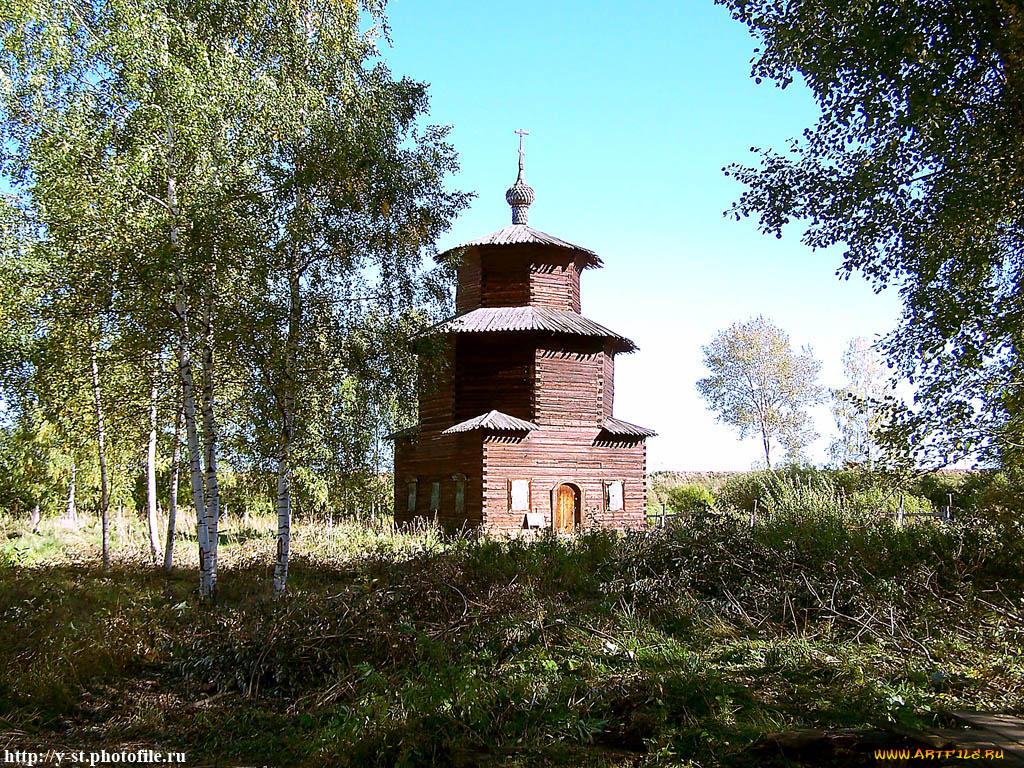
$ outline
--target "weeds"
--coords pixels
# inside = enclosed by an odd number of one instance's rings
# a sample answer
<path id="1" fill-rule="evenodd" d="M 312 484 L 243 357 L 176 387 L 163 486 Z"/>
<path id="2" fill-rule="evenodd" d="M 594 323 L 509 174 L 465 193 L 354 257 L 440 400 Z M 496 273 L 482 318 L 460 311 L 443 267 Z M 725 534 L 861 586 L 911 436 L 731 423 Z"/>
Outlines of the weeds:
<path id="1" fill-rule="evenodd" d="M 219 603 L 212 611 L 198 607 L 187 530 L 175 572 L 168 577 L 146 564 L 144 548 L 123 547 L 121 560 L 107 573 L 97 566 L 91 531 L 68 532 L 68 549 L 16 537 L 30 554 L 0 566 L 0 664 L 0 726 L 47 741 L 103 746 L 140 740 L 176 746 L 204 762 L 253 760 L 276 765 L 751 765 L 748 749 L 765 732 L 789 728 L 934 723 L 944 709 L 1024 707 L 1022 595 L 1024 560 L 1020 524 L 1004 518 L 947 526 L 924 521 L 898 527 L 807 488 L 782 490 L 755 527 L 733 515 L 700 515 L 656 531 L 500 540 L 466 534 L 447 537 L 432 527 L 407 534 L 382 526 L 296 523 L 292 593 L 283 603 L 269 598 L 273 520 L 257 518 L 225 524 Z M 40 536 L 59 540 L 65 529 L 44 527 Z"/>

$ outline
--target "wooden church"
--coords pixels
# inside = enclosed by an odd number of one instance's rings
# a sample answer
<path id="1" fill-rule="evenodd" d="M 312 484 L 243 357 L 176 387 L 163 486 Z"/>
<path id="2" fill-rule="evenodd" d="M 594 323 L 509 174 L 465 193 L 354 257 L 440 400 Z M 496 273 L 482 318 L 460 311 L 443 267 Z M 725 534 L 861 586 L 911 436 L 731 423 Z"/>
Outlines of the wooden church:
<path id="1" fill-rule="evenodd" d="M 505 197 L 512 210 L 512 225 L 438 255 L 438 260 L 460 258 L 457 274 L 456 315 L 431 328 L 426 334 L 443 343 L 447 360 L 437 386 L 420 396 L 418 425 L 389 435 L 395 442 L 394 473 L 395 521 L 402 523 L 434 518 L 447 527 L 481 527 L 487 531 L 511 533 L 529 528 L 568 532 L 588 527 L 637 528 L 646 525 L 646 438 L 656 433 L 613 417 L 614 355 L 635 351 L 633 342 L 581 315 L 581 272 L 603 265 L 595 252 L 529 227 L 528 214 L 536 193 L 524 180 L 522 135 L 520 131 L 519 174 Z"/>

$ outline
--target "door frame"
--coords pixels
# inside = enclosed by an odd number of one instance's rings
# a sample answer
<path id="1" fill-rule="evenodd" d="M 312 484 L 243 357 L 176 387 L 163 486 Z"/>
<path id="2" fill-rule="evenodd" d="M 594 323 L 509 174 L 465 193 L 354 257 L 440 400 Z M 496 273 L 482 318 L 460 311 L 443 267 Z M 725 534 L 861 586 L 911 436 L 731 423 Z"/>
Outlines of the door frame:
<path id="1" fill-rule="evenodd" d="M 554 532 L 559 533 L 555 526 L 555 517 L 557 506 L 558 491 L 561 486 L 566 485 L 574 489 L 576 501 L 577 501 L 573 523 L 573 532 L 583 527 L 584 492 L 583 488 L 576 480 L 569 478 L 561 479 L 554 483 L 549 492 L 551 508 L 550 511 L 550 529 Z"/>

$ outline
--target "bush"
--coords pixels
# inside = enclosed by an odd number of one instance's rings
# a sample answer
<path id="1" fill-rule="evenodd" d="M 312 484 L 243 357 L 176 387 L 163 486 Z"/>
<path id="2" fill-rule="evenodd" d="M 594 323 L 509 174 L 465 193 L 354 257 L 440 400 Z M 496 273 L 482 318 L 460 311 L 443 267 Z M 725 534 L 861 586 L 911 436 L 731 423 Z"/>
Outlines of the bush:
<path id="1" fill-rule="evenodd" d="M 850 493 L 856 486 L 856 476 L 853 472 L 821 470 L 799 466 L 788 466 L 777 470 L 752 472 L 733 476 L 726 482 L 718 495 L 718 501 L 721 506 L 748 512 L 757 500 L 761 508 L 775 506 L 786 497 L 793 497 L 800 489 L 817 494 L 837 495 Z"/>
<path id="2" fill-rule="evenodd" d="M 904 513 L 908 515 L 923 514 L 930 514 L 935 512 L 935 507 L 928 498 L 910 493 L 903 493 L 887 490 L 877 486 L 873 486 L 853 492 L 848 499 L 851 511 L 863 514 L 877 513 L 892 516 L 896 515 L 902 504 Z"/>
<path id="3" fill-rule="evenodd" d="M 984 471 L 970 474 L 962 485 L 960 497 L 954 492 L 954 507 L 968 512 L 983 515 L 990 514 L 1015 516 L 1019 518 L 1024 510 L 1024 481 L 1018 469 L 1008 471 Z"/>
<path id="4" fill-rule="evenodd" d="M 682 484 L 668 490 L 666 504 L 674 511 L 684 513 L 694 513 L 705 512 L 714 508 L 715 504 L 714 496 L 708 488 L 700 485 Z"/>
<path id="5" fill-rule="evenodd" d="M 916 484 L 913 492 L 906 492 L 873 478 L 870 474 L 844 470 L 823 470 L 795 466 L 773 471 L 759 471 L 731 477 L 717 497 L 720 506 L 746 512 L 753 508 L 756 499 L 760 508 L 766 512 L 786 510 L 810 512 L 830 512 L 860 515 L 871 513 L 895 515 L 902 501 L 905 513 L 932 513 L 936 507 Z"/>

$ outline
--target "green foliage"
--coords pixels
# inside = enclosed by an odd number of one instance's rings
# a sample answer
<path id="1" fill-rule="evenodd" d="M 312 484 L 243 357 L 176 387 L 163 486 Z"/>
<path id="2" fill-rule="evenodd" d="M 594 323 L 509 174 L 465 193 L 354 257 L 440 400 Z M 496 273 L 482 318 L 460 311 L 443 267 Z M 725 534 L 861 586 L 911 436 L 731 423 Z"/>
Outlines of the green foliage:
<path id="1" fill-rule="evenodd" d="M 815 248 L 842 247 L 844 275 L 860 270 L 877 287 L 898 286 L 905 305 L 900 326 L 883 345 L 891 361 L 917 385 L 914 409 L 903 409 L 893 400 L 888 443 L 919 463 L 942 465 L 977 449 L 1012 466 L 1024 425 L 1021 394 L 1020 313 L 1011 297 L 1019 295 L 1024 224 L 1018 203 L 1024 190 L 1021 148 L 1024 129 L 1014 114 L 1024 95 L 1024 72 L 1017 54 L 1024 42 L 1024 23 L 1019 5 L 968 0 L 951 4 L 918 0 L 895 4 L 834 0 L 782 3 L 771 0 L 718 0 L 760 40 L 750 71 L 758 83 L 767 78 L 784 88 L 798 78 L 811 90 L 821 110 L 820 117 L 783 150 L 751 148 L 760 158 L 759 167 L 731 166 L 726 171 L 748 187 L 732 209 L 736 217 L 757 216 L 761 230 L 779 236 L 787 222 L 804 222 L 803 242 Z"/>
<path id="2" fill-rule="evenodd" d="M 763 471 L 738 474 L 731 476 L 716 497 L 721 506 L 749 514 L 756 501 L 761 511 L 767 514 L 780 512 L 811 515 L 823 513 L 856 518 L 874 515 L 893 519 L 902 505 L 905 515 L 931 514 L 947 503 L 934 504 L 920 486 L 910 485 L 905 491 L 895 488 L 884 480 L 865 473 L 846 470 L 821 470 L 808 467 L 790 466 L 771 472 Z M 961 497 L 960 503 L 967 502 L 966 497 Z"/>
<path id="3" fill-rule="evenodd" d="M 701 485 L 683 484 L 669 489 L 667 495 L 667 505 L 676 512 L 691 513 L 699 513 L 711 511 L 715 504 L 714 494 L 707 488 Z"/>
<path id="4" fill-rule="evenodd" d="M 884 424 L 884 413 L 880 405 L 885 396 L 888 374 L 878 351 L 865 338 L 855 338 L 850 341 L 842 359 L 846 383 L 833 392 L 832 412 L 838 428 L 838 437 L 830 444 L 829 453 L 833 463 L 837 468 L 860 467 L 869 471 L 875 470 L 883 456 L 880 443 L 880 433 Z"/>
<path id="5" fill-rule="evenodd" d="M 697 390 L 723 422 L 739 429 L 740 437 L 756 436 L 762 440 L 766 467 L 772 467 L 771 449 L 774 441 L 779 441 L 787 450 L 787 460 L 800 461 L 803 449 L 818 436 L 809 427 L 810 418 L 807 408 L 821 401 L 825 393 L 816 380 L 821 366 L 808 347 L 797 353 L 791 349 L 788 335 L 761 315 L 745 322 L 739 322 L 718 333 L 711 343 L 703 347 L 704 363 L 711 375 L 697 382 Z"/>
<path id="6" fill-rule="evenodd" d="M 88 707 L 103 706 L 107 746 L 156 740 L 212 759 L 319 765 L 430 765 L 514 758 L 522 765 L 750 765 L 756 758 L 747 750 L 764 732 L 803 727 L 860 726 L 886 720 L 913 727 L 943 723 L 936 711 L 966 706 L 1015 710 L 1023 704 L 1024 668 L 1015 650 L 1024 639 L 1012 605 L 999 595 L 1018 595 L 1024 585 L 1024 542 L 1019 521 L 996 517 L 951 526 L 872 519 L 823 507 L 799 509 L 799 486 L 786 482 L 787 501 L 755 528 L 729 515 L 698 515 L 663 530 L 625 534 L 596 532 L 573 538 L 501 539 L 362 526 L 298 523 L 290 598 L 270 601 L 263 554 L 273 546 L 273 518 L 254 518 L 247 533 L 228 519 L 218 608 L 205 611 L 195 602 L 193 579 L 180 567 L 168 579 L 147 568 L 141 530 L 134 531 L 140 546 L 106 573 L 90 566 L 86 549 L 2 565 L 0 601 L 0 715 L 40 741 L 86 737 Z M 1 519 L 0 535 L 29 540 L 23 522 Z M 41 534 L 59 540 L 67 531 L 47 526 Z M 181 705 L 167 714 L 170 695 Z"/>
<path id="7" fill-rule="evenodd" d="M 152 386 L 156 386 L 159 452 L 164 467 L 176 436 L 169 434 L 181 401 L 175 361 L 181 345 L 197 363 L 196 386 L 212 392 L 217 455 L 229 469 L 225 503 L 261 509 L 274 497 L 264 480 L 280 461 L 286 433 L 298 512 L 316 514 L 337 506 L 368 508 L 386 503 L 388 490 L 379 480 L 387 465 L 385 435 L 415 404 L 416 379 L 408 340 L 445 309 L 453 273 L 423 261 L 469 196 L 445 186 L 458 164 L 445 127 L 424 124 L 429 102 L 425 84 L 393 76 L 380 61 L 376 46 L 383 5 L 374 0 L 325 4 L 254 0 L 229 9 L 210 2 L 158 6 L 143 0 L 71 7 L 64 2 L 15 0 L 4 9 L 5 39 L 0 51 L 0 164 L 13 192 L 0 198 L 0 394 L 13 423 L 0 425 L 0 461 L 18 477 L 17 489 L 0 488 L 0 505 L 21 509 L 38 497 L 53 509 L 67 489 L 72 465 L 81 472 L 80 501 L 93 504 L 96 455 L 95 404 L 88 382 L 90 345 L 96 345 L 113 498 L 127 504 L 143 500 L 137 453 L 147 438 Z M 50 445 L 33 447 L 19 436 L 52 427 Z M 191 495 L 186 475 L 180 485 L 183 507 Z"/>
<path id="8" fill-rule="evenodd" d="M 1020 518 L 1024 512 L 1024 478 L 1016 467 L 1006 471 L 987 471 L 972 473 L 966 476 L 959 485 L 959 494 L 954 490 L 954 502 L 959 514 L 975 515 L 988 513 Z M 954 481 L 939 487 L 940 494 L 950 487 L 957 487 Z M 940 497 L 939 505 L 946 503 L 946 497 Z"/>

